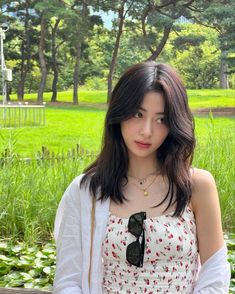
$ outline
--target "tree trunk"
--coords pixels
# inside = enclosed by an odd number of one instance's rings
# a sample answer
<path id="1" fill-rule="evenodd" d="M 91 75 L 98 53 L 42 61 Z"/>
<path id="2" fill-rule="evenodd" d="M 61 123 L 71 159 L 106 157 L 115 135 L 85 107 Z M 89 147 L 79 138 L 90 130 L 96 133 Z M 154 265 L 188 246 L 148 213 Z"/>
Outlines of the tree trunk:
<path id="1" fill-rule="evenodd" d="M 55 39 L 56 39 L 56 33 L 60 20 L 61 19 L 57 19 L 53 28 L 52 29 L 52 62 L 53 78 L 52 89 L 52 93 L 51 102 L 56 102 L 57 100 L 57 90 L 58 74 L 58 70 L 57 59 L 56 55 L 57 51 Z"/>
<path id="2" fill-rule="evenodd" d="M 17 89 L 17 98 L 19 101 L 23 101 L 24 97 L 24 88 L 26 76 L 25 66 L 24 62 L 25 62 L 23 50 L 25 49 L 21 50 L 22 54 L 21 53 L 22 58 L 21 59 L 20 74 L 20 78 L 19 83 Z"/>
<path id="3" fill-rule="evenodd" d="M 53 69 L 54 74 L 53 75 L 52 89 L 52 93 L 51 102 L 56 102 L 57 100 L 57 91 L 58 75 L 58 71 L 57 64 Z"/>
<path id="4" fill-rule="evenodd" d="M 108 79 L 108 88 L 107 97 L 107 101 L 108 103 L 111 97 L 112 89 L 113 76 L 115 69 L 118 52 L 119 49 L 121 36 L 123 31 L 124 17 L 124 5 L 125 1 L 123 1 L 122 5 L 120 8 L 118 13 L 119 17 L 119 22 L 118 31 L 115 44 L 111 62 L 109 70 Z"/>
<path id="5" fill-rule="evenodd" d="M 10 102 L 11 100 L 10 95 L 12 91 L 11 85 L 10 87 L 8 83 L 6 83 L 6 98 L 7 102 Z"/>
<path id="6" fill-rule="evenodd" d="M 172 25 L 165 27 L 164 30 L 163 36 L 159 44 L 156 49 L 152 52 L 151 56 L 147 58 L 147 61 L 153 60 L 157 60 L 156 59 L 160 54 L 164 48 L 165 45 L 168 39 L 169 35 L 171 31 Z"/>
<path id="7" fill-rule="evenodd" d="M 40 104 L 42 104 L 43 100 L 43 93 L 45 88 L 47 72 L 45 58 L 44 54 L 45 42 L 46 23 L 46 21 L 43 13 L 42 12 L 40 27 L 41 32 L 40 33 L 39 53 L 39 57 L 41 74 L 41 79 L 38 92 L 37 102 Z"/>
<path id="8" fill-rule="evenodd" d="M 24 93 L 25 83 L 27 75 L 29 69 L 30 59 L 27 58 L 26 65 L 25 62 L 25 58 L 22 57 L 22 62 L 21 66 L 20 79 L 17 90 L 17 96 L 18 100 L 23 101 L 24 97 Z"/>
<path id="9" fill-rule="evenodd" d="M 227 71 L 228 71 L 228 66 L 226 62 L 227 52 L 224 50 L 221 51 L 220 69 L 220 88 L 224 89 L 228 89 L 229 87 Z"/>
<path id="10" fill-rule="evenodd" d="M 28 93 L 32 93 L 33 79 L 32 78 L 28 81 L 30 81 L 28 91 Z"/>
<path id="11" fill-rule="evenodd" d="M 79 67 L 81 55 L 81 42 L 78 42 L 76 50 L 76 58 L 74 70 L 73 79 L 73 103 L 74 105 L 78 105 L 78 91 L 79 73 Z"/>
<path id="12" fill-rule="evenodd" d="M 74 71 L 73 76 L 73 103 L 74 105 L 78 105 L 78 92 L 79 74 L 79 68 L 81 56 L 81 46 L 84 39 L 84 35 L 81 34 L 77 41 L 75 63 Z M 88 14 L 88 5 L 86 0 L 83 0 L 82 13 L 82 18 L 85 22 Z"/>

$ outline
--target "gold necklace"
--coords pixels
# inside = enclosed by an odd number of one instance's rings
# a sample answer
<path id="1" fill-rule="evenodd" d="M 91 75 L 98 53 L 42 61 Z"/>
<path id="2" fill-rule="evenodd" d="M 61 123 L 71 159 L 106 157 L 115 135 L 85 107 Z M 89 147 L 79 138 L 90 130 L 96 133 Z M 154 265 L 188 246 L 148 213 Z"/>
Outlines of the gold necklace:
<path id="1" fill-rule="evenodd" d="M 157 172 L 156 171 L 149 174 L 149 175 L 144 178 L 140 178 L 132 176 L 129 175 L 129 177 L 134 179 L 138 181 L 140 185 L 141 185 L 146 182 L 149 177 L 153 175 L 157 175 Z"/>
<path id="2" fill-rule="evenodd" d="M 143 194 L 146 198 L 149 194 L 147 190 L 155 181 L 157 177 L 157 175 L 156 175 L 153 180 L 154 181 L 151 181 L 149 185 L 146 187 L 142 189 L 142 188 L 137 185 L 132 181 L 130 182 L 133 184 L 139 189 L 144 192 L 143 193 Z"/>

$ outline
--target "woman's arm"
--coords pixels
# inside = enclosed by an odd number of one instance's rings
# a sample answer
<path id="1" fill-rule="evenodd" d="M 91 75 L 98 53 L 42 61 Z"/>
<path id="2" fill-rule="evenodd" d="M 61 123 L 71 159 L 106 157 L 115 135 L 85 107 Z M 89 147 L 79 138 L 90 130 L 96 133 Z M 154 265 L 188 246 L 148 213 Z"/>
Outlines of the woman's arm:
<path id="1" fill-rule="evenodd" d="M 74 181 L 67 189 L 64 194 L 58 208 L 55 223 L 55 228 L 54 232 L 56 241 L 56 249 L 57 253 L 56 264 L 56 270 L 53 294 L 82 294 L 81 286 L 82 284 L 82 256 L 81 247 L 80 210 L 79 197 L 78 184 Z"/>
<path id="2" fill-rule="evenodd" d="M 202 281 L 207 280 L 206 287 L 197 287 L 194 289 L 201 289 L 193 293 L 228 293 L 227 289 L 229 285 L 229 274 L 225 274 L 225 271 L 229 272 L 229 263 L 227 262 L 226 247 L 222 250 L 220 250 L 224 247 L 223 230 L 222 232 L 221 215 L 219 201 L 216 185 L 213 176 L 207 171 L 198 169 L 194 169 L 192 177 L 192 207 L 195 215 L 199 250 L 200 260 L 202 266 L 198 281 L 202 285 Z"/>
<path id="3" fill-rule="evenodd" d="M 221 220 L 221 214 L 220 210 L 219 199 L 215 182 L 213 176 L 207 171 L 198 169 L 194 169 L 194 172 L 192 178 L 193 191 L 192 196 L 192 205 L 195 216 L 200 257 L 201 264 L 203 265 L 204 262 L 218 250 L 222 247 L 224 243 L 223 236 Z"/>

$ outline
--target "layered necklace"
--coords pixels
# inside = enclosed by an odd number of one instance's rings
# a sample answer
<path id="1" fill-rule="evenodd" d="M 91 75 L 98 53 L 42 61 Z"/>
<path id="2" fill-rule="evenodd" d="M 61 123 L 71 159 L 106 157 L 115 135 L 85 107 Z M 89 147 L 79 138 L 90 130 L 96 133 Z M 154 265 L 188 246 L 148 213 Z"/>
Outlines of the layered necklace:
<path id="1" fill-rule="evenodd" d="M 129 181 L 140 190 L 143 192 L 143 196 L 145 197 L 149 196 L 148 187 L 149 189 L 151 185 L 152 186 L 155 181 L 157 177 L 158 173 L 154 172 L 148 175 L 148 176 L 144 178 L 141 178 L 130 176 L 129 177 L 134 180 Z M 147 186 L 144 186 L 147 181 L 149 177 L 153 176 L 154 175 L 153 179 L 150 182 Z"/>

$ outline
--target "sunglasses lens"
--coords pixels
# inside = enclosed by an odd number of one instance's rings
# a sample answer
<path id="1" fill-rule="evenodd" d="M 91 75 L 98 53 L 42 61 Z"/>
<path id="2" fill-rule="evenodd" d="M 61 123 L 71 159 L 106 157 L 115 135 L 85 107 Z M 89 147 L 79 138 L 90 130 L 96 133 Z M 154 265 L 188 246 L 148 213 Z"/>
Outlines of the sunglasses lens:
<path id="1" fill-rule="evenodd" d="M 142 259 L 141 256 L 141 249 L 139 241 L 137 239 L 137 241 L 130 243 L 127 247 L 126 254 L 126 258 L 129 263 L 138 267 L 139 267 L 142 265 L 140 264 Z"/>
<path id="2" fill-rule="evenodd" d="M 128 231 L 136 237 L 138 238 L 141 234 L 143 229 L 143 222 L 146 217 L 146 216 L 145 212 L 140 212 L 142 213 L 137 213 L 130 216 L 128 224 Z"/>
<path id="3" fill-rule="evenodd" d="M 146 218 L 146 212 L 140 212 L 130 216 L 128 224 L 128 231 L 138 239 L 127 246 L 126 254 L 126 258 L 129 263 L 138 267 L 142 267 L 143 265 L 144 254 L 145 240 L 145 235 L 143 225 L 144 221 Z M 139 238 L 142 234 L 142 240 L 140 244 Z"/>

